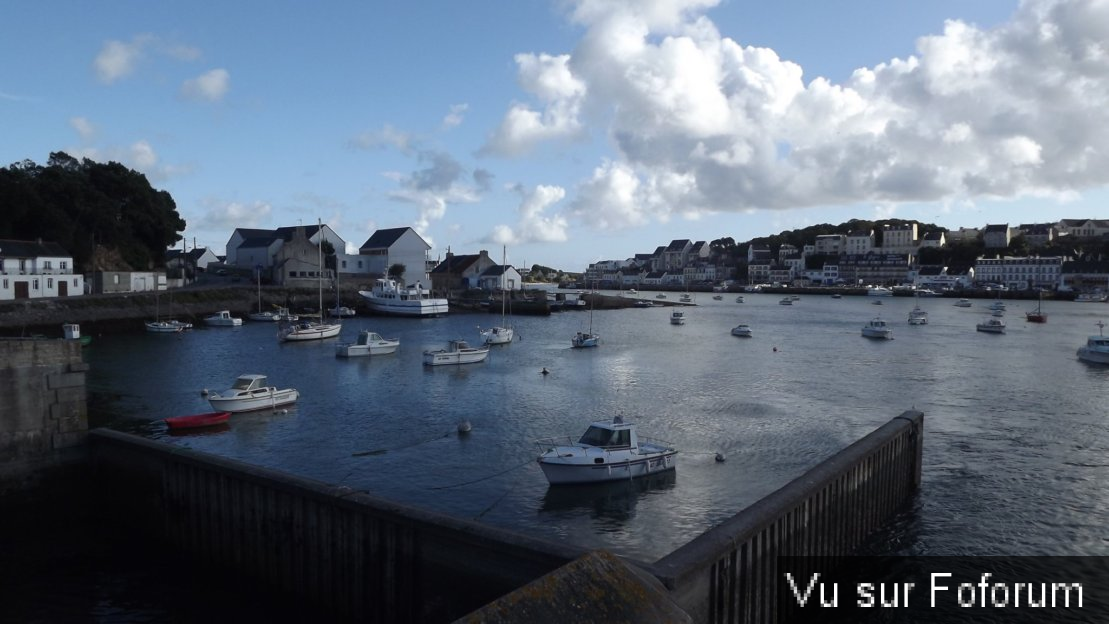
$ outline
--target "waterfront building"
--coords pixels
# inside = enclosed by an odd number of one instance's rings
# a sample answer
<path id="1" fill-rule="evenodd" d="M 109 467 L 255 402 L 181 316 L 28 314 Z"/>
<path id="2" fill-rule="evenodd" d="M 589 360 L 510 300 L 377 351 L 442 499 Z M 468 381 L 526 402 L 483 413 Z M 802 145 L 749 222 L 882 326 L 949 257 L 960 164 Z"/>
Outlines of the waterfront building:
<path id="1" fill-rule="evenodd" d="M 479 287 L 480 276 L 488 269 L 498 264 L 489 257 L 487 250 L 481 250 L 478 254 L 458 255 L 448 251 L 444 260 L 434 267 L 430 273 L 431 290 L 435 292 L 446 292 Z"/>
<path id="2" fill-rule="evenodd" d="M 751 243 L 748 248 L 748 263 L 765 260 L 769 261 L 772 257 L 772 254 L 769 245 L 762 243 Z"/>
<path id="3" fill-rule="evenodd" d="M 664 251 L 662 260 L 663 268 L 668 271 L 678 270 L 679 271 L 685 267 L 688 261 L 690 253 L 693 248 L 693 243 L 687 239 L 676 239 L 671 242 Z"/>
<path id="4" fill-rule="evenodd" d="M 1063 261 L 1062 257 L 1013 257 L 1007 256 L 1000 258 L 979 258 L 975 265 L 975 278 L 978 283 L 1001 284 L 1014 289 L 1038 288 L 1053 288 L 1060 283 Z"/>
<path id="5" fill-rule="evenodd" d="M 72 296 L 85 294 L 84 275 L 75 273 L 72 255 L 56 242 L 5 240 L 0 240 L 0 300 L 6 300 Z"/>
<path id="6" fill-rule="evenodd" d="M 399 278 L 402 284 L 407 285 L 419 284 L 426 289 L 431 284 L 428 274 L 436 266 L 434 262 L 429 263 L 426 256 L 432 247 L 411 227 L 400 227 L 376 230 L 359 248 L 358 256 L 350 259 L 352 263 L 357 262 L 357 266 L 346 267 L 346 259 L 340 258 L 340 272 L 345 273 L 349 272 L 364 273 L 384 276 L 388 274 L 389 268 L 397 264 L 405 266 L 405 271 Z"/>
<path id="7" fill-rule="evenodd" d="M 770 281 L 771 263 L 770 259 L 751 260 L 748 264 L 748 283 L 753 284 L 766 283 Z"/>
<path id="8" fill-rule="evenodd" d="M 183 273 L 191 279 L 195 278 L 196 273 L 206 271 L 209 265 L 219 263 L 219 258 L 209 248 L 195 247 L 187 252 L 180 249 L 170 249 L 166 251 L 165 269 L 176 271 L 179 278 Z"/>
<path id="9" fill-rule="evenodd" d="M 913 256 L 908 254 L 885 254 L 869 253 L 867 254 L 858 254 L 842 255 L 839 260 L 839 272 L 840 278 L 851 284 L 865 284 L 886 285 L 907 283 Z"/>
<path id="10" fill-rule="evenodd" d="M 324 240 L 331 244 L 339 266 L 344 267 L 343 273 L 366 275 L 370 273 L 367 263 L 356 255 L 346 254 L 346 241 L 325 224 L 280 227 L 272 230 L 248 228 L 238 228 L 234 230 L 226 245 L 226 254 L 225 265 L 247 271 L 260 271 L 271 278 L 274 283 L 284 284 L 289 275 L 289 268 L 279 269 L 278 264 L 285 264 L 294 254 L 288 252 L 282 253 L 282 248 L 292 240 L 299 229 L 303 230 L 305 238 L 313 245 L 319 245 Z"/>
<path id="11" fill-rule="evenodd" d="M 108 293 L 125 293 L 163 291 L 167 289 L 167 277 L 165 272 L 145 271 L 97 271 L 92 273 L 88 286 L 91 293 L 99 294 Z"/>
<path id="12" fill-rule="evenodd" d="M 1030 247 L 1042 247 L 1052 242 L 1055 237 L 1055 228 L 1050 224 L 1021 224 L 1018 228 L 1020 235 L 1024 237 Z"/>
<path id="13" fill-rule="evenodd" d="M 946 244 L 946 238 L 944 230 L 936 230 L 925 233 L 921 238 L 919 242 L 919 248 L 931 248 L 942 249 Z"/>
<path id="14" fill-rule="evenodd" d="M 1091 262 L 1069 261 L 1062 264 L 1059 288 L 1063 290 L 1089 291 L 1096 290 L 1109 291 L 1109 262 Z"/>
<path id="15" fill-rule="evenodd" d="M 883 240 L 881 249 L 882 253 L 891 254 L 915 254 L 919 245 L 917 223 L 912 222 L 906 224 L 888 225 L 883 228 Z"/>

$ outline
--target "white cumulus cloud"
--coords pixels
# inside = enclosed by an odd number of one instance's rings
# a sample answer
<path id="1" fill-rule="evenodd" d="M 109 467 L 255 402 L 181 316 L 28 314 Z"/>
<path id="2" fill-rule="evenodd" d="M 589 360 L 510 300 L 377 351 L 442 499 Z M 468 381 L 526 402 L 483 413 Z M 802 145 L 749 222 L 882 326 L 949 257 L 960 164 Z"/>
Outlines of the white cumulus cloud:
<path id="1" fill-rule="evenodd" d="M 214 102 L 222 100 L 230 88 L 230 75 L 228 71 L 217 67 L 197 77 L 184 81 L 181 88 L 181 94 L 188 99 L 209 101 Z"/>
<path id="2" fill-rule="evenodd" d="M 69 123 L 80 136 L 82 139 L 87 140 L 91 138 L 95 135 L 95 127 L 87 118 L 78 116 L 70 118 Z"/>
<path id="3" fill-rule="evenodd" d="M 821 78 L 804 83 L 802 68 L 769 49 L 745 45 L 722 34 L 710 18 L 717 0 L 577 0 L 569 13 L 585 32 L 571 53 L 517 54 L 518 79 L 527 101 L 512 102 L 482 151 L 503 156 L 523 155 L 542 141 L 561 140 L 587 132 L 585 122 L 602 123 L 615 151 L 576 187 L 568 215 L 595 228 L 621 228 L 720 211 L 802 208 L 821 205 L 873 203 L 885 214 L 904 202 L 952 202 L 977 197 L 1062 196 L 1109 183 L 1109 14 L 1106 0 L 1024 0 L 1008 21 L 989 30 L 953 19 L 939 33 L 918 39 L 914 55 L 859 69 L 840 85 Z"/>
<path id="4" fill-rule="evenodd" d="M 568 240 L 567 232 L 569 225 L 567 218 L 559 214 L 548 214 L 548 209 L 563 199 L 566 194 L 564 189 L 557 186 L 539 185 L 530 190 L 518 185 L 514 189 L 521 197 L 521 202 L 518 208 L 518 221 L 512 226 L 504 224 L 495 226 L 492 232 L 486 237 L 484 241 L 504 245 L 515 245 L 534 242 L 564 242 Z"/>
<path id="5" fill-rule="evenodd" d="M 152 40 L 147 34 L 134 37 L 130 42 L 115 40 L 106 41 L 93 62 L 93 68 L 100 81 L 106 84 L 110 84 L 133 73 Z"/>

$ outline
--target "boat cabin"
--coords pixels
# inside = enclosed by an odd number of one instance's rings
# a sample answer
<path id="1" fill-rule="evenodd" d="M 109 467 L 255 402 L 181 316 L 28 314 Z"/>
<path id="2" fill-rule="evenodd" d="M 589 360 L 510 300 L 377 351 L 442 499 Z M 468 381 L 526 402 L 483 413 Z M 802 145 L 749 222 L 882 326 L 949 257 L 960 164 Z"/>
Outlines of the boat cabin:
<path id="1" fill-rule="evenodd" d="M 252 374 L 248 375 L 242 375 L 238 377 L 232 385 L 231 390 L 242 391 L 250 391 L 266 387 L 267 379 L 265 375 Z"/>
<path id="2" fill-rule="evenodd" d="M 591 424 L 578 441 L 581 445 L 605 448 L 633 448 L 638 446 L 638 440 L 632 424 L 625 424 L 619 416 L 612 422 L 596 422 Z"/>

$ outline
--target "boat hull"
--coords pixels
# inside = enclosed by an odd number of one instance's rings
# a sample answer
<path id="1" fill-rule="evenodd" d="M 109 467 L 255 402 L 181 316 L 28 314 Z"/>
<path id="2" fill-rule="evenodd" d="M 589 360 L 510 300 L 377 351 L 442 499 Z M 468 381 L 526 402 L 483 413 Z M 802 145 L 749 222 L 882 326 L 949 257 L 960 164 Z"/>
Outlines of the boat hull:
<path id="1" fill-rule="evenodd" d="M 495 327 L 488 330 L 480 331 L 485 344 L 490 345 L 511 343 L 514 338 L 514 332 L 512 328 Z"/>
<path id="2" fill-rule="evenodd" d="M 230 416 L 230 411 L 220 411 L 207 413 L 166 418 L 164 421 L 168 428 L 172 430 L 177 430 L 207 427 L 221 424 L 227 422 Z"/>
<path id="3" fill-rule="evenodd" d="M 1077 349 L 1077 357 L 1082 360 L 1087 362 L 1099 364 L 1109 364 L 1109 352 L 1101 350 L 1093 350 L 1084 346 Z"/>
<path id="4" fill-rule="evenodd" d="M 449 365 L 454 365 L 479 363 L 485 360 L 488 354 L 488 349 L 479 349 L 471 351 L 456 352 L 438 351 L 424 353 L 424 365 L 430 366 Z"/>
<path id="5" fill-rule="evenodd" d="M 298 391 L 294 389 L 261 388 L 250 392 L 248 396 L 232 396 L 224 397 L 217 394 L 211 395 L 208 400 L 210 405 L 215 409 L 232 413 L 274 408 L 295 403 L 299 397 Z"/>
<path id="6" fill-rule="evenodd" d="M 559 448 L 552 449 L 551 457 L 541 456 L 538 460 L 540 468 L 551 485 L 564 485 L 598 483 L 636 478 L 673 470 L 676 468 L 676 450 L 670 449 L 654 452 L 645 452 L 641 446 L 639 453 L 616 461 L 606 461 L 600 464 L 594 462 L 594 456 L 581 456 L 581 449 L 577 448 L 577 456 L 566 458 L 566 450 L 573 451 L 575 447 L 565 449 Z M 580 462 L 568 461 L 581 458 Z"/>
<path id="7" fill-rule="evenodd" d="M 359 291 L 359 295 L 365 299 L 367 306 L 372 312 L 382 315 L 405 317 L 433 317 L 445 315 L 449 312 L 448 300 L 443 298 L 414 298 L 405 299 L 385 297 L 380 296 L 370 291 Z"/>
<path id="8" fill-rule="evenodd" d="M 980 324 L 976 326 L 977 331 L 985 333 L 993 333 L 1000 334 L 1005 333 L 1005 327 L 1001 326 L 987 325 Z"/>
<path id="9" fill-rule="evenodd" d="M 339 357 L 358 357 L 384 355 L 395 353 L 399 346 L 399 340 L 384 340 L 366 344 L 341 344 L 336 346 L 336 355 Z"/>
<path id="10" fill-rule="evenodd" d="M 591 334 L 579 334 L 572 337 L 572 347 L 577 348 L 584 348 L 595 347 L 599 345 L 599 336 Z"/>
<path id="11" fill-rule="evenodd" d="M 888 329 L 877 329 L 863 328 L 861 335 L 864 337 L 875 339 L 892 339 L 892 331 Z"/>
<path id="12" fill-rule="evenodd" d="M 313 325 L 304 325 L 288 328 L 280 333 L 280 339 L 283 341 L 306 341 L 330 338 L 338 336 L 342 328 L 341 324 L 315 324 Z"/>

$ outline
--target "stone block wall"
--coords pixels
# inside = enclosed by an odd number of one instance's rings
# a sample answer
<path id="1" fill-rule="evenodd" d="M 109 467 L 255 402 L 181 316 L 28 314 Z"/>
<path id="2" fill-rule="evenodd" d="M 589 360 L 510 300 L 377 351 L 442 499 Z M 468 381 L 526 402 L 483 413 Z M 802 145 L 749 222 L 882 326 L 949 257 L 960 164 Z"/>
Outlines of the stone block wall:
<path id="1" fill-rule="evenodd" d="M 36 463 L 83 444 L 88 431 L 85 378 L 88 367 L 81 359 L 81 345 L 76 341 L 32 339 L 0 339 L 0 466 L 12 466 L 22 463 Z"/>

